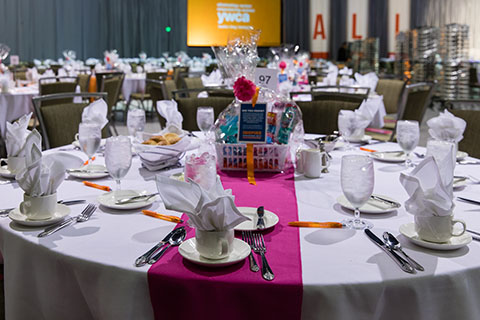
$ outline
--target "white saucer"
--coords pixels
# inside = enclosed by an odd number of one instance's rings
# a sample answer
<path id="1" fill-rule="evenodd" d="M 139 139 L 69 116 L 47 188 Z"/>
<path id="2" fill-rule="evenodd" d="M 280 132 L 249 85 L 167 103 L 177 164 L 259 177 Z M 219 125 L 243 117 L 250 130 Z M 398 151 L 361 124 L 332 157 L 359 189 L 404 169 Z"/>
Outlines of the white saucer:
<path id="1" fill-rule="evenodd" d="M 382 202 L 377 200 L 369 199 L 366 204 L 359 208 L 360 212 L 370 214 L 378 214 L 387 213 L 398 209 Z M 343 194 L 337 198 L 337 202 L 343 207 L 350 210 L 354 211 L 354 208 L 346 198 Z M 386 199 L 392 201 L 399 202 L 398 201 L 388 196 L 373 194 Z"/>
<path id="2" fill-rule="evenodd" d="M 64 219 L 70 213 L 70 209 L 68 206 L 61 204 L 57 204 L 56 211 L 52 217 L 48 219 L 42 220 L 31 220 L 27 218 L 27 216 L 20 212 L 19 208 L 16 208 L 9 213 L 9 218 L 15 222 L 22 225 L 33 227 L 37 227 L 50 225 L 60 221 Z"/>
<path id="3" fill-rule="evenodd" d="M 100 195 L 97 199 L 100 204 L 108 208 L 114 209 L 125 210 L 130 210 L 142 208 L 147 206 L 154 202 L 157 197 L 158 196 L 154 196 L 147 200 L 130 202 L 123 204 L 116 204 L 115 194 L 116 195 L 120 196 L 119 199 L 130 197 L 134 197 L 135 196 L 148 194 L 148 191 L 128 190 L 119 190 L 110 192 Z"/>
<path id="4" fill-rule="evenodd" d="M 464 179 L 462 180 L 454 178 L 453 181 L 453 189 L 459 189 L 467 185 L 468 179 Z"/>
<path id="5" fill-rule="evenodd" d="M 417 245 L 423 247 L 430 249 L 437 250 L 453 250 L 458 249 L 467 245 L 472 241 L 472 236 L 466 232 L 460 236 L 450 238 L 449 242 L 443 243 L 436 243 L 423 240 L 419 238 L 415 230 L 415 223 L 407 223 L 400 226 L 399 231 L 412 242 Z"/>
<path id="6" fill-rule="evenodd" d="M 96 179 L 105 177 L 109 176 L 109 173 L 97 173 L 77 172 L 68 172 L 69 175 L 76 178 L 85 179 Z M 85 169 L 102 171 L 108 169 L 103 165 L 97 165 L 89 164 L 91 165 L 84 166 L 79 169 Z"/>
<path id="7" fill-rule="evenodd" d="M 463 160 L 468 157 L 468 153 L 460 151 L 457 151 L 456 158 L 457 161 Z"/>
<path id="8" fill-rule="evenodd" d="M 8 170 L 8 166 L 6 165 L 0 167 L 0 176 L 1 176 L 8 179 L 15 179 L 15 174 Z"/>
<path id="9" fill-rule="evenodd" d="M 256 224 L 257 226 L 258 217 L 257 212 L 257 208 L 251 207 L 238 207 L 239 211 L 251 219 L 250 221 L 245 221 L 236 226 L 234 230 L 242 231 L 251 230 L 258 230 Z M 271 228 L 276 225 L 279 221 L 279 217 L 274 213 L 268 210 L 264 210 L 264 215 L 265 229 Z"/>
<path id="10" fill-rule="evenodd" d="M 368 135 L 365 135 L 361 138 L 348 138 L 347 140 L 351 143 L 362 143 L 369 142 L 372 138 L 372 137 Z"/>
<path id="11" fill-rule="evenodd" d="M 383 161 L 381 162 L 397 163 L 404 162 L 406 159 L 406 155 L 402 152 L 374 152 L 369 155 L 376 160 Z"/>
<path id="12" fill-rule="evenodd" d="M 186 259 L 196 264 L 209 267 L 219 267 L 228 266 L 239 262 L 247 258 L 251 251 L 250 246 L 245 242 L 239 239 L 234 238 L 233 245 L 233 249 L 231 253 L 228 257 L 222 259 L 214 260 L 201 257 L 196 248 L 196 243 L 195 238 L 190 238 L 184 242 L 180 245 L 178 250 L 181 255 Z"/>

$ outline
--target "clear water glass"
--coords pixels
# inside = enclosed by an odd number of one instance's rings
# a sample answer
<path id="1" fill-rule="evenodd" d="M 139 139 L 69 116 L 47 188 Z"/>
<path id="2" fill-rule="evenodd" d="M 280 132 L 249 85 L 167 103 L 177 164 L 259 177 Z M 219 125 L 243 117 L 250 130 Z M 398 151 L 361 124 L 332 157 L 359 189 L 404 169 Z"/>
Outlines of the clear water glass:
<path id="1" fill-rule="evenodd" d="M 196 182 L 206 190 L 210 190 L 216 183 L 217 174 L 216 169 L 216 158 L 212 155 L 206 152 L 202 153 L 199 157 L 194 154 L 186 157 L 184 173 L 185 180 L 190 179 Z"/>
<path id="2" fill-rule="evenodd" d="M 396 134 L 396 138 L 399 145 L 402 149 L 406 155 L 406 159 L 405 164 L 407 168 L 414 166 L 410 158 L 410 154 L 417 146 L 419 142 L 420 133 L 419 124 L 417 121 L 405 120 L 397 121 Z"/>
<path id="3" fill-rule="evenodd" d="M 360 230 L 367 228 L 372 228 L 373 224 L 367 221 L 360 219 L 360 213 L 359 208 L 363 206 L 369 199 L 372 194 L 374 186 L 374 168 L 373 161 L 370 157 L 363 155 L 347 155 L 342 157 L 341 168 L 341 185 L 344 195 L 354 208 L 354 218 L 343 221 L 343 222 L 348 228 Z"/>
<path id="4" fill-rule="evenodd" d="M 198 107 L 196 116 L 197 124 L 200 129 L 208 139 L 207 134 L 210 132 L 213 126 L 214 122 L 214 111 L 213 107 Z"/>
<path id="5" fill-rule="evenodd" d="M 352 136 L 354 129 L 351 123 L 349 118 L 339 113 L 338 118 L 338 127 L 340 136 L 338 140 L 344 143 L 344 149 L 347 150 L 352 150 L 353 148 L 349 142 L 349 138 Z"/>
<path id="6" fill-rule="evenodd" d="M 132 148 L 131 141 L 128 137 L 124 136 L 118 136 L 114 137 L 111 137 L 106 140 L 105 159 L 106 166 L 108 171 L 110 175 L 116 182 L 117 186 L 117 190 L 121 190 L 121 179 L 125 177 L 129 170 L 131 166 L 132 160 Z"/>
<path id="7" fill-rule="evenodd" d="M 142 134 L 145 129 L 145 125 L 146 121 L 145 111 L 142 109 L 132 109 L 128 111 L 127 118 L 127 126 L 130 137 L 131 136 L 135 139 L 140 135 Z"/>
<path id="8" fill-rule="evenodd" d="M 101 128 L 98 124 L 88 123 L 83 123 L 83 122 L 79 124 L 78 139 L 79 143 L 83 152 L 87 155 L 88 159 L 88 163 L 91 163 L 93 156 L 97 151 L 100 145 L 101 141 Z"/>

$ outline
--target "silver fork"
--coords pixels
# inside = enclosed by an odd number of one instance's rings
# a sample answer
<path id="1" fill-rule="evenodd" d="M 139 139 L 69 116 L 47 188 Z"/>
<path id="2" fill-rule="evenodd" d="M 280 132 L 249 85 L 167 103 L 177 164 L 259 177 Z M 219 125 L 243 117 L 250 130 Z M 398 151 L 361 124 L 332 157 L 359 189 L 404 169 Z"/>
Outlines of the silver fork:
<path id="1" fill-rule="evenodd" d="M 250 246 L 253 251 L 253 240 L 252 233 L 250 232 L 242 231 L 242 240 L 246 242 L 250 245 Z M 250 266 L 250 270 L 253 272 L 257 272 L 259 271 L 259 267 L 253 255 L 253 252 L 250 252 L 249 257 Z"/>
<path id="2" fill-rule="evenodd" d="M 262 277 L 266 280 L 270 281 L 274 279 L 274 275 L 273 272 L 270 267 L 265 256 L 266 251 L 266 247 L 264 241 L 263 235 L 259 233 L 253 233 L 252 234 L 250 230 L 253 240 L 253 247 L 252 247 L 255 253 L 260 254 L 262 261 Z"/>
<path id="3" fill-rule="evenodd" d="M 78 216 L 67 219 L 60 223 L 50 227 L 46 228 L 43 232 L 38 235 L 38 237 L 44 237 L 52 234 L 66 227 L 74 224 L 78 222 L 84 222 L 90 219 L 91 216 L 97 208 L 94 204 L 88 204 L 87 206 Z"/>

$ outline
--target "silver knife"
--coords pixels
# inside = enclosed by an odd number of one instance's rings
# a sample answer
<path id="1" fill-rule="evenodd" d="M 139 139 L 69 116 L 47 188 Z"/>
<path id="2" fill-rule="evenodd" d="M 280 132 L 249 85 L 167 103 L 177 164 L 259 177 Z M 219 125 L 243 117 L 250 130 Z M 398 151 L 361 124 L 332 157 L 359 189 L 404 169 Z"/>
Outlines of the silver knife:
<path id="1" fill-rule="evenodd" d="M 93 173 L 91 174 L 100 173 L 108 173 L 108 171 L 106 170 L 98 170 L 80 169 L 67 169 L 66 171 L 69 173 Z"/>
<path id="2" fill-rule="evenodd" d="M 416 273 L 415 269 L 404 259 L 397 254 L 393 251 L 388 248 L 383 241 L 382 241 L 370 230 L 369 229 L 365 229 L 364 231 L 367 236 L 378 246 L 392 258 L 399 266 L 402 270 L 408 273 Z"/>
<path id="3" fill-rule="evenodd" d="M 265 207 L 261 206 L 257 208 L 258 221 L 257 222 L 257 228 L 261 230 L 265 229 L 264 216 L 264 208 Z"/>
<path id="4" fill-rule="evenodd" d="M 163 240 L 159 242 L 153 247 L 145 253 L 136 259 L 135 264 L 135 266 L 140 267 L 146 264 L 155 253 L 163 246 L 167 243 L 173 234 L 178 229 L 174 229 L 172 231 L 165 236 Z M 185 227 L 180 227 L 179 229 Z"/>
<path id="5" fill-rule="evenodd" d="M 395 201 L 390 200 L 379 196 L 377 195 L 371 195 L 370 198 L 377 201 L 382 202 L 391 206 L 397 208 L 401 207 L 401 204 Z"/>

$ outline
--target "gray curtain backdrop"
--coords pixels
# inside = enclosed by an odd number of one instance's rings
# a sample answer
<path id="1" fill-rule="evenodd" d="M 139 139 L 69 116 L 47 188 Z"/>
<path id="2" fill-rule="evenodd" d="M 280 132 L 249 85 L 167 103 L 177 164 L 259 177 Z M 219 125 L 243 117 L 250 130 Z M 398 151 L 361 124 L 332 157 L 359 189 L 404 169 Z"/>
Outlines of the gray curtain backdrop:
<path id="1" fill-rule="evenodd" d="M 379 38 L 379 56 L 384 57 L 388 56 L 388 1 L 384 0 L 369 0 L 369 10 L 368 29 L 368 33 L 369 37 Z"/>
<path id="2" fill-rule="evenodd" d="M 330 41 L 329 46 L 330 50 L 329 54 L 329 58 L 333 60 L 337 60 L 338 49 L 340 48 L 342 43 L 346 41 L 347 15 L 347 0 L 330 0 Z"/>

